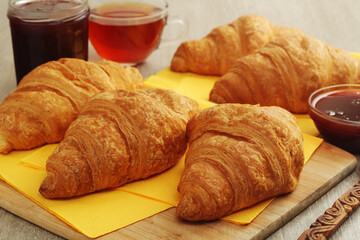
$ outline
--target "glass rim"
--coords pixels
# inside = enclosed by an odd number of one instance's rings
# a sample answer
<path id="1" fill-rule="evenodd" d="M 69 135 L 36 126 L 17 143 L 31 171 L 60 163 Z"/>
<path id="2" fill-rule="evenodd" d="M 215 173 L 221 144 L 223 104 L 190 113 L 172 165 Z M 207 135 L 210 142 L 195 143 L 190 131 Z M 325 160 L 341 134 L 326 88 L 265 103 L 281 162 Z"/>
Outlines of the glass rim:
<path id="1" fill-rule="evenodd" d="M 164 4 L 164 6 L 157 6 L 155 7 L 160 7 L 161 10 L 146 16 L 132 17 L 124 17 L 108 16 L 104 16 L 100 14 L 98 14 L 93 10 L 97 8 L 95 7 L 90 9 L 90 14 L 89 21 L 91 21 L 102 24 L 115 25 L 132 25 L 143 24 L 155 21 L 156 20 L 164 18 L 168 15 L 168 11 L 169 5 L 167 1 L 165 0 L 158 0 Z M 138 3 L 141 1 L 135 1 L 125 0 L 121 2 L 124 3 L 129 3 L 131 2 Z M 112 3 L 116 3 L 116 0 L 115 2 Z"/>
<path id="2" fill-rule="evenodd" d="M 28 22 L 38 23 L 60 21 L 70 21 L 80 16 L 85 12 L 89 12 L 89 7 L 88 0 L 66 0 L 66 2 L 71 2 L 78 3 L 73 6 L 65 9 L 55 9 L 50 12 L 46 12 L 30 10 L 25 8 L 20 8 L 25 4 L 36 2 L 40 2 L 37 0 L 8 0 L 8 11 L 7 13 L 8 17 L 13 17 Z M 55 0 L 51 2 L 56 2 Z"/>
<path id="3" fill-rule="evenodd" d="M 360 93 L 360 84 L 340 84 L 338 85 L 334 85 L 321 88 L 316 90 L 309 96 L 308 101 L 309 110 L 313 112 L 317 115 L 332 122 L 334 122 L 347 125 L 349 126 L 353 126 L 360 127 L 360 122 L 351 120 L 342 119 L 330 116 L 315 107 L 316 103 L 322 98 L 319 98 L 322 94 L 327 93 L 332 93 L 333 91 L 342 90 L 352 89 L 353 90 L 358 90 Z"/>

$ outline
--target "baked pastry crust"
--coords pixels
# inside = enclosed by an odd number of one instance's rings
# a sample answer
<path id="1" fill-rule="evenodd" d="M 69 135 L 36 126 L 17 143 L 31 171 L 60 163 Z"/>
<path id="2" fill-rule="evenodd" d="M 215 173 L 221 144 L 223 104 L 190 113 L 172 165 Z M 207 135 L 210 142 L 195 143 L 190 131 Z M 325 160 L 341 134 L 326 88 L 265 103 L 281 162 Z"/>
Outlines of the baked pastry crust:
<path id="1" fill-rule="evenodd" d="M 319 40 L 303 34 L 289 34 L 275 39 L 256 52 L 247 56 L 238 59 L 228 73 L 219 78 L 210 93 L 209 99 L 214 102 L 219 103 L 236 103 L 259 104 L 263 106 L 279 106 L 288 110 L 294 113 L 307 113 L 308 109 L 308 99 L 312 92 L 318 89 L 326 86 L 349 83 L 360 83 L 359 60 L 352 57 L 349 52 L 329 45 Z"/>
<path id="2" fill-rule="evenodd" d="M 141 75 L 135 68 L 129 67 L 123 67 L 118 63 L 107 61 L 103 61 L 96 63 L 87 62 L 79 59 L 64 58 L 57 61 L 48 62 L 36 68 L 23 78 L 14 92 L 7 96 L 0 106 L 0 153 L 7 153 L 14 149 L 30 149 L 48 143 L 53 143 L 61 141 L 67 128 L 73 120 L 77 117 L 79 110 L 90 97 L 100 92 L 121 89 L 125 89 L 134 90 L 143 86 L 143 80 Z"/>
<path id="3" fill-rule="evenodd" d="M 190 40 L 183 43 L 179 46 L 172 59 L 171 64 L 171 70 L 178 72 L 190 72 L 207 75 L 222 75 L 229 71 L 229 70 L 237 59 L 255 52 L 264 46 L 268 42 L 277 37 L 290 33 L 302 33 L 299 29 L 288 27 L 278 26 L 270 23 L 265 17 L 257 15 L 246 15 L 239 18 L 232 23 L 214 28 L 210 33 L 203 38 L 198 40 Z"/>
<path id="4" fill-rule="evenodd" d="M 187 133 L 189 140 L 189 147 L 185 161 L 185 168 L 178 186 L 178 190 L 181 196 L 177 209 L 177 217 L 192 221 L 217 219 L 271 197 L 290 192 L 296 188 L 304 163 L 304 151 L 302 135 L 295 117 L 285 110 L 278 107 L 264 107 L 236 104 L 223 104 L 204 110 L 196 115 L 188 122 Z"/>
<path id="5" fill-rule="evenodd" d="M 148 88 L 135 91 L 121 90 L 101 93 L 91 98 L 82 110 L 78 117 L 69 127 L 64 138 L 47 161 L 47 176 L 41 184 L 40 193 L 47 198 L 67 198 L 118 186 L 159 173 L 173 166 L 182 156 L 185 152 L 187 147 L 186 132 L 186 123 L 200 108 L 194 100 L 180 95 L 171 90 Z"/>

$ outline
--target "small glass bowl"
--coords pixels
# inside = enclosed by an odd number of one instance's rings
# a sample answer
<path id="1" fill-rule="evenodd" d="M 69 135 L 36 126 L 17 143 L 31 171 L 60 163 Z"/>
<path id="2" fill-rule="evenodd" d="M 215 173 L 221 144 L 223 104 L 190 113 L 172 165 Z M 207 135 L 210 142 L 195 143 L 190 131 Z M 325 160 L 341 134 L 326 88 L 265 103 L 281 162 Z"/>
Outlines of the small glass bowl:
<path id="1" fill-rule="evenodd" d="M 327 112 L 318 109 L 317 104 L 320 100 L 333 95 L 335 93 L 339 95 L 348 93 L 344 92 L 351 92 L 355 100 L 348 105 L 353 104 L 352 109 L 360 109 L 360 84 L 344 84 L 340 85 L 336 85 L 322 88 L 317 90 L 311 94 L 308 100 L 309 110 L 309 115 L 314 122 L 322 138 L 326 141 L 332 144 L 352 153 L 360 153 L 360 115 L 358 120 L 349 120 L 336 117 L 336 111 L 343 114 L 344 109 L 336 108 L 336 110 Z M 358 111 L 350 111 L 353 113 Z M 343 105 L 346 107 L 347 103 Z"/>

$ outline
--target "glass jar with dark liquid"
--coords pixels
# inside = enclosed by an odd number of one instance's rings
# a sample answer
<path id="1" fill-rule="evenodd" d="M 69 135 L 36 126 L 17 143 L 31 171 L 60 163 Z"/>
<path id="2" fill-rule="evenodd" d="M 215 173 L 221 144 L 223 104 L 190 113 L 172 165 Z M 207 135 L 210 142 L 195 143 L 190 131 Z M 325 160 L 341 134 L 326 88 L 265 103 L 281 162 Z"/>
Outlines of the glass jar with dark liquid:
<path id="1" fill-rule="evenodd" d="M 313 92 L 309 98 L 309 115 L 313 120 L 322 137 L 323 138 L 330 143 L 350 152 L 355 154 L 360 153 L 360 84 L 343 84 L 339 85 L 335 85 L 322 88 Z"/>
<path id="2" fill-rule="evenodd" d="M 64 57 L 78 58 L 87 60 L 88 56 L 88 26 L 89 8 L 87 0 L 9 0 L 8 16 L 10 23 L 17 83 L 29 72 L 36 67 L 46 62 Z"/>

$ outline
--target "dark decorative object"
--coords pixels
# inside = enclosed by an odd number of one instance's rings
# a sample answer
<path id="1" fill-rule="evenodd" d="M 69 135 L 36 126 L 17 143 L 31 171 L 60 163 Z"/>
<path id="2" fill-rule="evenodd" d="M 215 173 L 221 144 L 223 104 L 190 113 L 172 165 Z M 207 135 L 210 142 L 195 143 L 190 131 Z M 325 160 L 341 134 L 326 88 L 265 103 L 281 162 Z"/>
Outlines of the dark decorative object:
<path id="1" fill-rule="evenodd" d="M 319 217 L 315 222 L 311 224 L 310 228 L 303 232 L 301 236 L 297 240 L 310 240 L 314 239 L 321 240 L 325 240 L 331 236 L 337 229 L 350 215 L 360 204 L 360 181 L 337 200 L 335 202 L 332 207 L 326 210 L 324 214 Z"/>

